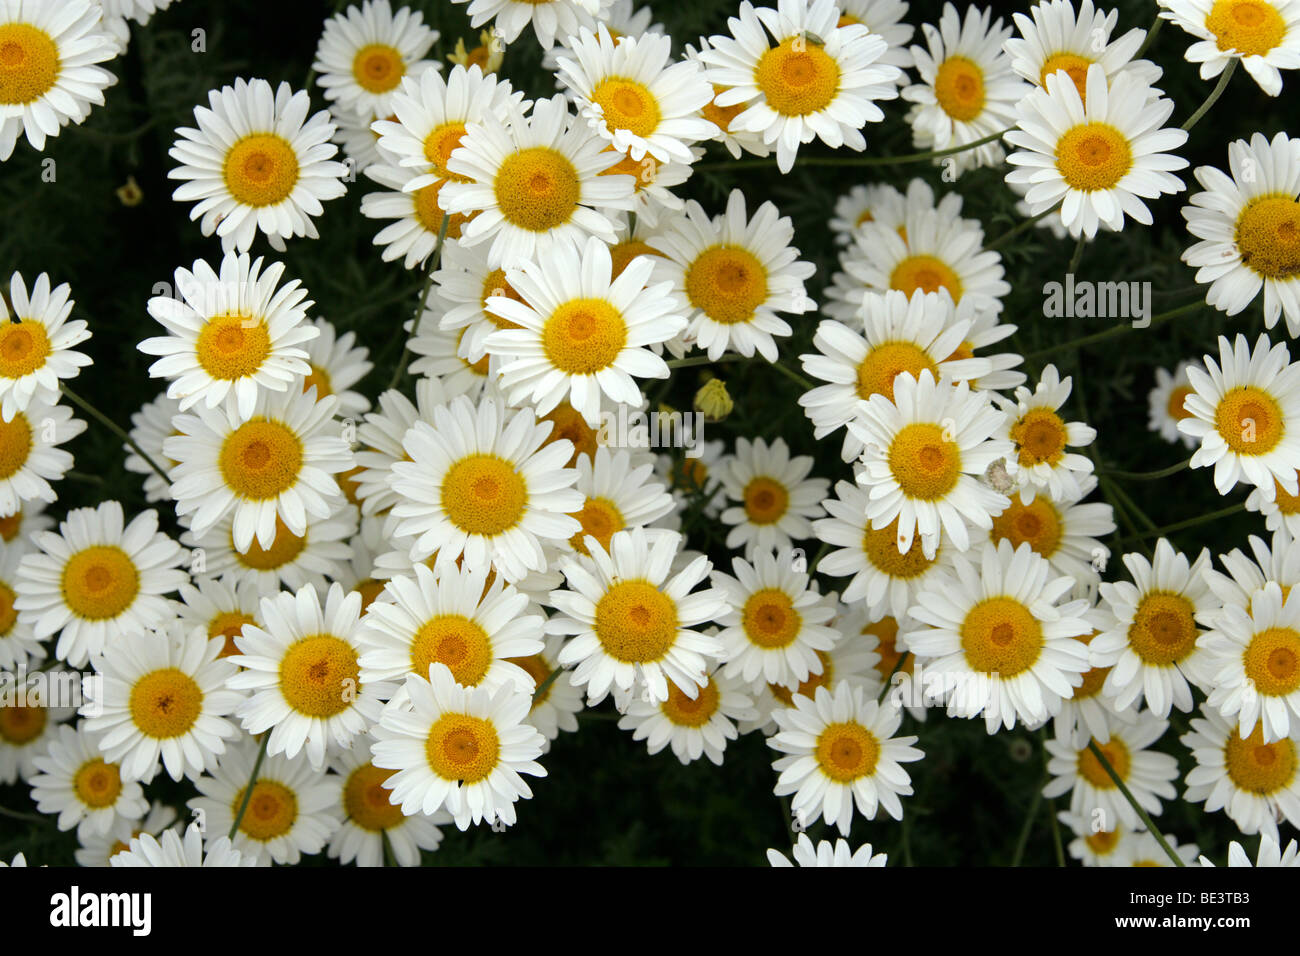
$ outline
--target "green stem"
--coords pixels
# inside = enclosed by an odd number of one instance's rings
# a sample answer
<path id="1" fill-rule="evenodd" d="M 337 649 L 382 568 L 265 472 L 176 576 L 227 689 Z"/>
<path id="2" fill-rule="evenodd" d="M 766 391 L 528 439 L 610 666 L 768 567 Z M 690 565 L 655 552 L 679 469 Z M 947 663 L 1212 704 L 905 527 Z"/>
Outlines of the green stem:
<path id="1" fill-rule="evenodd" d="M 66 384 L 60 383 L 60 390 L 65 395 L 77 406 L 116 435 L 138 455 L 169 487 L 172 481 L 167 474 L 150 455 L 148 455 L 130 435 L 114 422 L 86 400 L 74 392 Z"/>
<path id="2" fill-rule="evenodd" d="M 1164 19 L 1157 15 L 1147 33 L 1143 42 L 1134 55 L 1133 59 L 1139 59 L 1151 45 L 1164 23 Z"/>
<path id="3" fill-rule="evenodd" d="M 1190 467 L 1190 457 L 1175 464 L 1159 470 L 1147 472 L 1133 472 L 1114 469 L 1103 469 L 1098 471 L 1098 475 L 1105 475 L 1110 477 L 1141 481 L 1156 480 L 1174 475 Z"/>
<path id="4" fill-rule="evenodd" d="M 1025 359 L 1032 359 L 1070 349 L 1084 347 L 1119 336 L 1137 329 L 1130 323 L 1123 323 L 1104 330 L 1031 352 L 1026 354 Z M 1205 307 L 1205 303 L 1199 300 L 1153 316 L 1143 330 L 1153 328 L 1173 318 Z"/>
<path id="5" fill-rule="evenodd" d="M 1157 525 L 1132 499 L 1124 489 L 1110 478 L 1103 475 L 1100 480 L 1104 488 L 1109 489 L 1125 507 L 1129 513 L 1142 522 L 1148 530 L 1155 530 Z M 1138 533 L 1134 527 L 1133 534 Z"/>
<path id="6" fill-rule="evenodd" d="M 878 696 L 877 704 L 883 702 L 891 686 L 893 678 L 901 670 L 910 654 L 910 651 L 904 651 L 899 658 L 885 680 L 885 684 Z"/>
<path id="7" fill-rule="evenodd" d="M 1012 238 L 1030 228 L 1049 215 L 1060 210 L 1060 203 L 1024 220 L 1014 227 L 996 237 L 984 246 L 985 251 L 994 250 Z"/>
<path id="8" fill-rule="evenodd" d="M 1034 796 L 1018 837 L 1013 856 L 1010 865 L 1013 868 L 1019 867 L 1024 853 L 1033 824 L 1043 797 L 1042 788 L 1046 783 L 1045 779 L 1035 790 Z"/>
<path id="9" fill-rule="evenodd" d="M 1205 101 L 1197 111 L 1180 127 L 1185 131 L 1190 131 L 1210 109 L 1223 93 L 1237 65 L 1239 58 L 1234 56 L 1228 63 L 1222 72 L 1218 82 Z"/>
<path id="10" fill-rule="evenodd" d="M 392 850 L 391 844 L 386 830 L 381 830 L 381 839 L 382 843 L 384 866 L 395 867 L 398 865 Z"/>
<path id="11" fill-rule="evenodd" d="M 1160 527 L 1144 533 L 1123 538 L 1116 543 L 1118 547 L 1148 538 L 1155 537 L 1163 537 L 1175 532 L 1198 526 L 1245 510 L 1245 502 L 1241 502 L 1203 515 Z"/>
<path id="12" fill-rule="evenodd" d="M 743 357 L 736 354 L 725 354 L 716 360 L 712 360 L 706 355 L 694 356 L 667 360 L 666 365 L 670 369 L 684 368 L 718 363 L 740 361 Z"/>
<path id="13" fill-rule="evenodd" d="M 884 166 L 915 163 L 952 155 L 990 143 L 1001 138 L 1015 127 L 1011 127 L 960 146 L 896 156 L 859 156 L 805 157 L 798 160 L 799 166 L 840 166 L 863 167 Z M 695 165 L 696 170 L 717 170 L 744 167 L 767 167 L 776 165 L 776 158 L 758 158 L 754 159 L 722 161 Z"/>
<path id="14" fill-rule="evenodd" d="M 1093 755 L 1114 783 L 1175 866 L 1182 867 L 1186 865 L 1170 847 L 1164 836 L 1144 809 L 1140 806 L 1125 783 L 1118 775 L 1094 739 L 1090 739 L 1088 746 Z"/>
<path id="15" fill-rule="evenodd" d="M 556 666 L 540 684 L 538 684 L 532 696 L 533 701 L 538 700 L 550 687 L 562 672 L 564 668 Z"/>
<path id="16" fill-rule="evenodd" d="M 237 812 L 227 835 L 229 839 L 233 841 L 238 831 L 249 805 L 255 784 L 268 748 L 270 733 L 268 732 L 263 735 L 254 764 Z"/>
<path id="17" fill-rule="evenodd" d="M 431 257 L 431 261 L 412 325 L 411 337 L 418 333 L 420 320 L 428 307 L 434 284 L 434 274 L 439 267 L 443 248 L 451 216 L 443 213 L 435 247 Z M 396 388 L 405 373 L 411 355 L 408 336 L 407 342 L 398 365 L 388 385 L 388 389 Z"/>
<path id="18" fill-rule="evenodd" d="M 1081 233 L 1078 239 L 1066 271 L 1067 275 L 1076 274 L 1087 242 L 1085 235 Z"/>
<path id="19" fill-rule="evenodd" d="M 768 363 L 780 373 L 797 384 L 806 391 L 815 387 L 812 382 L 793 370 L 788 368 L 779 362 Z"/>

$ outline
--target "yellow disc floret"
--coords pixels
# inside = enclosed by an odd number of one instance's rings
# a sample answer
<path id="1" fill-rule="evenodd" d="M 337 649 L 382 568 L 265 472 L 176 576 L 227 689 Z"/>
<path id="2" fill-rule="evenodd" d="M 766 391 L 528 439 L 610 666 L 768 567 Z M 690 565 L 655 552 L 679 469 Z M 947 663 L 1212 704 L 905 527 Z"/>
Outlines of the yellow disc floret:
<path id="1" fill-rule="evenodd" d="M 225 160 L 223 173 L 226 185 L 234 199 L 243 204 L 256 207 L 276 205 L 289 197 L 298 182 L 300 169 L 297 153 L 288 141 L 276 134 L 254 134 L 240 140 L 232 146 Z"/>
<path id="2" fill-rule="evenodd" d="M 523 478 L 510 463 L 494 455 L 480 454 L 466 457 L 450 465 L 444 477 L 441 490 L 442 506 L 450 521 L 463 532 L 488 536 L 497 535 L 517 525 L 524 513 L 528 499 L 527 489 Z"/>
<path id="3" fill-rule="evenodd" d="M 1130 145 L 1125 136 L 1112 126 L 1104 123 L 1095 122 L 1077 125 L 1062 135 L 1057 144 L 1057 167 L 1067 185 L 1073 189 L 1087 192 L 1114 188 L 1132 168 L 1133 160 Z"/>
<path id="4" fill-rule="evenodd" d="M 114 546 L 93 546 L 73 554 L 65 565 L 62 577 L 62 592 L 68 608 L 78 617 L 91 620 L 104 620 L 114 618 L 131 606 L 139 592 L 139 572 L 131 559 L 121 548 Z"/>
<path id="5" fill-rule="evenodd" d="M 448 667 L 457 683 L 468 687 L 477 686 L 486 675 L 493 659 L 491 642 L 486 632 L 478 623 L 461 615 L 449 614 L 435 617 L 425 622 L 414 635 L 411 646 L 411 660 L 413 672 L 427 678 L 431 664 L 440 663 Z"/>
<path id="6" fill-rule="evenodd" d="M 501 212 L 507 222 L 519 228 L 534 232 L 546 232 L 568 222 L 581 199 L 581 185 L 577 171 L 570 160 L 558 151 L 544 147 L 532 147 L 517 152 L 503 159 L 495 178 L 494 191 Z"/>
<path id="7" fill-rule="evenodd" d="M 302 638 L 288 647 L 280 663 L 279 685 L 286 703 L 299 713 L 311 717 L 328 718 L 347 710 L 360 694 L 359 667 L 355 649 L 344 640 L 330 634 L 319 634 Z"/>
<path id="8" fill-rule="evenodd" d="M 497 765 L 500 751 L 499 739 L 494 725 L 488 720 L 463 714 L 448 713 L 440 717 L 433 725 L 426 740 L 426 755 L 430 768 L 443 779 L 460 781 L 469 784 L 485 779 Z"/>
<path id="9" fill-rule="evenodd" d="M 596 604 L 594 631 L 608 655 L 619 661 L 629 663 L 644 663 L 661 660 L 675 642 L 678 628 L 677 608 L 673 601 L 647 580 L 634 579 L 614 583 Z"/>
<path id="10" fill-rule="evenodd" d="M 978 64 L 966 57 L 957 55 L 948 58 L 937 68 L 934 84 L 936 100 L 945 113 L 955 121 L 968 122 L 978 117 L 982 111 L 985 103 L 985 91 L 983 71 Z"/>
<path id="11" fill-rule="evenodd" d="M 687 268 L 685 274 L 685 289 L 691 306 L 702 311 L 709 319 L 722 324 L 736 324 L 750 321 L 758 308 L 766 302 L 768 297 L 767 272 L 758 258 L 743 247 L 716 245 L 702 251 Z"/>
<path id="12" fill-rule="evenodd" d="M 591 375 L 611 366 L 625 347 L 629 333 L 621 312 L 606 300 L 597 298 L 581 298 L 562 303 L 548 317 L 542 329 L 542 345 L 547 358 L 556 369 L 571 375 Z"/>
<path id="13" fill-rule="evenodd" d="M 913 423 L 903 427 L 891 442 L 888 454 L 890 471 L 905 495 L 911 498 L 930 501 L 941 499 L 956 486 L 960 473 L 961 461 L 959 448 L 940 425 L 931 423 Z"/>
<path id="14" fill-rule="evenodd" d="M 823 773 L 832 780 L 841 783 L 847 783 L 874 774 L 881 752 L 880 744 L 874 734 L 856 722 L 830 723 L 818 736 L 815 749 L 815 757 Z"/>
<path id="15" fill-rule="evenodd" d="M 20 322 L 8 321 L 0 324 L 0 378 L 17 379 L 32 373 L 43 366 L 51 351 L 50 343 L 44 325 L 38 321 L 29 320 Z"/>
<path id="16" fill-rule="evenodd" d="M 199 364 L 212 378 L 219 380 L 233 380 L 252 375 L 260 369 L 272 349 L 268 326 L 261 319 L 242 315 L 221 315 L 209 319 L 199 334 L 196 345 L 196 353 Z"/>
<path id="17" fill-rule="evenodd" d="M 1215 425 L 1219 434 L 1231 450 L 1240 455 L 1253 456 L 1267 454 L 1279 443 L 1285 432 L 1285 423 L 1282 410 L 1275 399 L 1263 389 L 1253 386 L 1239 386 L 1228 391 L 1221 399 L 1215 411 Z"/>
<path id="18" fill-rule="evenodd" d="M 1275 195 L 1254 198 L 1240 211 L 1235 226 L 1235 241 L 1244 265 L 1265 279 L 1290 280 L 1300 274 L 1300 202 L 1288 195 Z"/>
<path id="19" fill-rule="evenodd" d="M 193 678 L 176 668 L 167 668 L 146 673 L 133 686 L 129 700 L 129 707 L 134 723 L 146 737 L 161 739 L 178 737 L 190 732 L 202 711 L 203 693 Z"/>
<path id="20" fill-rule="evenodd" d="M 41 29 L 26 23 L 10 22 L 0 26 L 0 104 L 9 105 L 28 104 L 47 94 L 54 86 L 61 72 L 62 66 L 58 48 L 53 39 Z"/>
<path id="21" fill-rule="evenodd" d="M 219 464 L 226 486 L 242 498 L 254 500 L 273 499 L 293 487 L 297 480 L 303 464 L 303 445 L 293 430 L 281 422 L 260 418 L 255 418 L 237 427 L 224 441 L 219 456 Z"/>
<path id="22" fill-rule="evenodd" d="M 804 35 L 785 38 L 778 46 L 768 49 L 759 58 L 754 71 L 755 83 L 771 109 L 782 116 L 803 116 L 823 110 L 831 104 L 839 90 L 841 74 L 839 64 L 818 44 Z"/>
<path id="23" fill-rule="evenodd" d="M 1005 595 L 983 599 L 969 610 L 960 627 L 961 645 L 967 661 L 973 671 L 998 675 L 1003 678 L 1012 677 L 1032 667 L 1041 653 L 1044 642 L 1041 624 L 1021 602 Z"/>

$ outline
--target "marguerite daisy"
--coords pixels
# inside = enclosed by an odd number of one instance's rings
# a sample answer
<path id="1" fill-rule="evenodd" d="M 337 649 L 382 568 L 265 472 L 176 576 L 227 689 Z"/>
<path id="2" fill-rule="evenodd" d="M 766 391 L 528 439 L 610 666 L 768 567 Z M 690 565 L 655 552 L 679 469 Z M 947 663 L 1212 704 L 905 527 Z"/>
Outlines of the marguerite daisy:
<path id="1" fill-rule="evenodd" d="M 260 613 L 260 598 L 262 594 L 255 580 L 227 573 L 219 577 L 209 577 L 198 579 L 195 584 L 182 584 L 179 589 L 182 604 L 177 609 L 181 620 L 188 628 L 201 627 L 209 638 L 221 638 L 222 645 L 217 656 L 223 658 L 240 653 L 234 639 L 241 634 L 245 624 L 263 625 Z"/>
<path id="2" fill-rule="evenodd" d="M 385 786 L 396 771 L 376 767 L 360 747 L 340 753 L 334 764 L 335 774 L 329 778 L 340 788 L 339 802 L 345 812 L 343 821 L 330 840 L 328 854 L 344 865 L 354 862 L 360 867 L 377 867 L 385 865 L 385 854 L 390 851 L 397 866 L 420 866 L 422 850 L 435 850 L 443 837 L 437 826 L 452 822 L 451 816 L 443 811 L 431 817 L 420 814 L 409 815 L 390 801 L 392 791 Z"/>
<path id="3" fill-rule="evenodd" d="M 1095 429 L 1081 422 L 1065 422 L 1058 412 L 1069 397 L 1072 381 L 1068 376 L 1062 380 L 1054 365 L 1048 364 L 1032 393 L 1023 386 L 1016 389 L 1014 401 L 994 397 L 1006 414 L 1005 424 L 998 432 L 998 437 L 1012 442 L 1013 454 L 1007 457 L 1008 474 L 1024 487 L 1046 490 L 1053 500 L 1079 496 L 1082 489 L 1081 480 L 1093 471 L 1092 460 L 1084 455 L 1068 452 L 1066 448 L 1090 445 L 1097 435 Z"/>
<path id="4" fill-rule="evenodd" d="M 9 298 L 0 297 L 0 412 L 7 423 L 17 412 L 26 410 L 34 397 L 46 404 L 56 404 L 60 398 L 59 380 L 77 378 L 81 367 L 91 364 L 91 358 L 71 348 L 91 337 L 85 320 L 68 320 L 74 304 L 69 298 L 70 286 L 65 283 L 52 290 L 48 275 L 43 273 L 37 278 L 29 294 L 21 274 L 15 272 L 11 277 Z"/>
<path id="5" fill-rule="evenodd" d="M 1007 539 L 1014 548 L 1027 542 L 1033 550 L 1048 560 L 1057 572 L 1074 578 L 1076 590 L 1096 586 L 1110 558 L 1110 550 L 1099 541 L 1116 530 L 1113 507 L 1107 503 L 1081 501 L 1097 486 L 1096 478 L 1090 475 L 1080 478 L 1079 494 L 1057 499 L 1027 487 L 1011 493 L 1008 507 L 993 519 L 990 538 L 994 543 Z"/>
<path id="6" fill-rule="evenodd" d="M 526 26 L 531 25 L 538 42 L 544 50 L 549 50 L 556 40 L 578 35 L 582 27 L 594 28 L 597 16 L 603 13 L 611 0 L 453 0 L 454 4 L 469 2 L 467 10 L 471 26 L 477 29 L 489 21 L 493 21 L 493 35 L 506 44 L 514 43 Z"/>
<path id="7" fill-rule="evenodd" d="M 721 766 L 727 741 L 737 739 L 736 722 L 752 719 L 757 715 L 747 691 L 747 683 L 737 676 L 729 678 L 715 669 L 695 696 L 688 696 L 675 686 L 670 686 L 667 700 L 654 702 L 633 698 L 617 724 L 621 729 L 633 731 L 633 740 L 646 740 L 649 753 L 653 755 L 668 747 L 683 765 L 705 756 L 715 765 Z"/>
<path id="8" fill-rule="evenodd" d="M 356 420 L 370 409 L 370 399 L 351 388 L 375 367 L 369 359 L 369 350 L 363 346 L 356 346 L 356 333 L 351 331 L 339 334 L 333 325 L 324 319 L 318 318 L 311 323 L 321 333 L 309 341 L 306 348 L 309 372 L 301 384 L 303 392 L 315 386 L 317 398 L 333 394 L 339 401 L 337 415 L 346 420 Z"/>
<path id="9" fill-rule="evenodd" d="M 1171 373 L 1165 368 L 1155 368 L 1155 385 L 1148 395 L 1148 406 L 1149 410 L 1148 429 L 1159 434 L 1167 442 L 1180 443 L 1189 450 L 1197 446 L 1196 437 L 1179 431 L 1179 422 L 1191 416 L 1191 412 L 1184 408 L 1184 402 L 1193 389 L 1187 375 L 1187 370 L 1193 363 L 1182 360 Z"/>
<path id="10" fill-rule="evenodd" d="M 325 21 L 313 68 L 317 73 L 317 83 L 336 109 L 362 115 L 387 116 L 393 112 L 393 103 L 398 87 L 408 77 L 417 82 L 423 73 L 437 70 L 441 64 L 425 58 L 439 37 L 439 32 L 425 25 L 422 12 L 403 5 L 394 13 L 388 0 L 365 0 L 360 6 L 351 6 Z"/>
<path id="11" fill-rule="evenodd" d="M 1218 76 L 1233 59 L 1239 58 L 1247 71 L 1263 91 L 1272 97 L 1280 94 L 1283 83 L 1280 70 L 1300 68 L 1300 4 L 1292 0 L 1158 0 L 1161 18 L 1175 23 L 1198 40 L 1186 50 L 1184 56 L 1190 63 L 1200 63 L 1200 78 L 1208 79 Z"/>
<path id="12" fill-rule="evenodd" d="M 61 480 L 73 464 L 73 456 L 59 446 L 85 431 L 87 426 L 85 421 L 73 417 L 71 409 L 61 404 L 50 405 L 33 398 L 26 411 L 15 412 L 11 420 L 0 423 L 0 515 L 12 516 L 20 513 L 25 502 L 54 502 L 58 497 L 49 482 Z"/>
<path id="13" fill-rule="evenodd" d="M 196 824 L 190 824 L 182 839 L 175 828 L 165 830 L 159 839 L 146 832 L 132 837 L 128 847 L 110 858 L 109 865 L 116 868 L 150 867 L 173 868 L 179 867 L 224 868 L 255 867 L 259 861 L 255 855 L 245 855 L 234 848 L 228 836 L 222 835 L 205 846 L 201 828 Z"/>
<path id="14" fill-rule="evenodd" d="M 767 858 L 771 867 L 885 867 L 888 855 L 884 853 L 874 853 L 871 843 L 864 844 L 854 851 L 846 840 L 841 838 L 833 842 L 824 839 L 815 846 L 806 833 L 800 833 L 792 851 L 793 862 L 778 850 L 769 848 L 767 852 Z"/>
<path id="15" fill-rule="evenodd" d="M 752 440 L 739 436 L 733 455 L 726 459 L 719 472 L 726 498 L 735 503 L 722 512 L 721 521 L 731 527 L 726 539 L 727 548 L 743 548 L 747 556 L 790 546 L 794 541 L 809 538 L 813 532 L 810 520 L 824 515 L 822 502 L 828 496 L 829 480 L 809 476 L 814 463 L 811 456 L 792 456 L 784 439 L 778 437 L 769 443 L 760 437 Z"/>
<path id="16" fill-rule="evenodd" d="M 614 450 L 603 446 L 597 448 L 594 456 L 578 456 L 575 466 L 579 473 L 576 489 L 585 496 L 583 507 L 574 515 L 583 527 L 570 540 L 571 546 L 581 553 L 586 553 L 585 537 L 589 535 L 595 538 L 602 547 L 608 550 L 612 535 L 627 528 L 650 525 L 674 510 L 673 498 L 662 484 L 651 479 L 655 462 L 636 457 L 627 449 Z"/>
<path id="17" fill-rule="evenodd" d="M 106 833 L 117 818 L 136 820 L 144 816 L 149 807 L 140 783 L 123 778 L 119 764 L 105 758 L 98 745 L 98 737 L 87 732 L 84 723 L 74 727 L 66 724 L 59 726 L 46 754 L 34 758 L 32 762 L 38 773 L 31 778 L 32 797 L 41 813 L 58 814 L 57 825 L 59 830 L 69 830 L 75 826 L 88 832 Z"/>
<path id="18" fill-rule="evenodd" d="M 525 721 L 539 730 L 545 738 L 544 754 L 549 751 L 551 743 L 558 738 L 560 732 L 573 732 L 578 730 L 577 714 L 585 708 L 582 689 L 573 683 L 571 672 L 561 667 L 557 662 L 559 652 L 564 642 L 563 636 L 556 634 L 545 635 L 543 652 L 509 661 L 527 672 L 533 680 L 530 709 Z"/>
<path id="19" fill-rule="evenodd" d="M 131 415 L 132 428 L 129 433 L 132 439 L 150 458 L 165 468 L 175 467 L 175 462 L 165 459 L 163 452 L 163 442 L 173 434 L 172 418 L 179 412 L 179 402 L 163 392 Z M 129 446 L 124 445 L 122 449 L 126 452 L 125 469 L 134 474 L 142 475 L 146 502 L 150 503 L 171 500 L 170 482 L 158 474 L 149 463 Z"/>

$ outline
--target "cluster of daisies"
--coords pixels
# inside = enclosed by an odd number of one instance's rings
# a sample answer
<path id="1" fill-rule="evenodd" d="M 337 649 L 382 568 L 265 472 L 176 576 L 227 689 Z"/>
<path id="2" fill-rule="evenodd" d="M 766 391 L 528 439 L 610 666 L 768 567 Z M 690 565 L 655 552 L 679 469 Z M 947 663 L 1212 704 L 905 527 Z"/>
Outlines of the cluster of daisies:
<path id="1" fill-rule="evenodd" d="M 1283 343 L 1220 340 L 1220 356 L 1159 373 L 1151 427 L 1189 447 L 1223 494 L 1245 483 L 1272 536 L 1218 557 L 1180 555 L 1165 538 L 1110 565 L 1113 506 L 1095 500 L 1094 428 L 1065 416 L 1072 380 L 997 347 L 1017 330 L 1003 319 L 1004 267 L 957 192 L 866 183 L 839 199 L 830 225 L 843 251 L 819 307 L 789 217 L 735 189 L 713 210 L 676 194 L 708 148 L 769 157 L 786 173 L 809 143 L 865 151 L 864 129 L 900 99 L 917 148 L 937 152 L 948 183 L 977 166 L 1003 167 L 1026 220 L 1083 242 L 1152 217 L 1144 201 L 1181 191 L 1184 141 L 1139 28 L 1118 34 L 1117 13 L 1048 0 L 1004 24 L 989 8 L 948 6 L 917 44 L 900 0 L 743 0 L 724 31 L 682 48 L 630 0 L 470 0 L 477 42 L 439 60 L 440 37 L 417 10 L 366 0 L 326 20 L 312 68 L 317 94 L 252 77 L 211 92 L 170 148 L 174 197 L 216 244 L 146 304 L 157 334 L 138 342 L 163 390 L 134 416 L 124 463 L 178 534 L 114 501 L 46 516 L 74 459 L 62 446 L 88 426 L 62 401 L 88 359 L 68 286 L 14 274 L 0 324 L 0 658 L 4 670 L 88 676 L 80 708 L 36 701 L 0 707 L 0 783 L 27 782 L 38 809 L 78 835 L 83 865 L 270 865 L 324 852 L 344 863 L 417 865 L 447 826 L 514 826 L 552 742 L 605 700 L 647 751 L 718 764 L 739 734 L 765 734 L 795 831 L 903 815 L 919 738 L 929 707 L 1000 730 L 1049 728 L 1047 797 L 1069 797 L 1070 855 L 1093 866 L 1196 861 L 1199 848 L 1144 828 L 1176 794 L 1177 762 L 1158 748 L 1175 711 L 1197 714 L 1180 740 L 1194 761 L 1182 795 L 1260 839 L 1259 864 L 1297 863 L 1279 828 L 1300 824 L 1300 408 L 1300 371 Z M 1214 308 L 1236 314 L 1262 294 L 1265 324 L 1300 332 L 1300 142 L 1282 134 L 1229 145 L 1229 172 L 1203 167 L 1184 217 L 1196 242 L 1184 255 Z M 104 103 L 111 62 L 166 0 L 0 0 L 0 159 L 24 136 L 35 150 Z M 381 257 L 428 276 L 406 338 L 409 366 L 375 400 L 356 388 L 373 368 L 367 348 L 314 311 L 309 291 L 253 246 L 314 238 L 324 204 L 363 182 Z M 772 363 L 811 383 L 799 399 L 814 440 L 837 437 L 847 480 L 830 481 L 779 437 L 709 441 L 696 429 L 671 450 L 609 439 L 610 416 L 646 411 L 675 367 L 730 356 Z M 1160 0 L 1161 14 L 1198 38 L 1186 56 L 1226 82 L 1238 60 L 1269 95 L 1300 61 L 1300 5 L 1290 0 Z M 533 98 L 499 73 L 508 47 L 530 26 L 559 92 Z M 884 865 L 884 854 L 798 836 L 796 865 Z M 726 565 L 690 548 L 690 530 L 702 520 L 725 528 Z M 782 355 L 793 317 L 821 311 L 809 354 Z M 164 776 L 193 786 L 184 814 L 148 792 Z M 716 380 L 696 397 L 700 411 L 721 419 L 731 403 Z"/>

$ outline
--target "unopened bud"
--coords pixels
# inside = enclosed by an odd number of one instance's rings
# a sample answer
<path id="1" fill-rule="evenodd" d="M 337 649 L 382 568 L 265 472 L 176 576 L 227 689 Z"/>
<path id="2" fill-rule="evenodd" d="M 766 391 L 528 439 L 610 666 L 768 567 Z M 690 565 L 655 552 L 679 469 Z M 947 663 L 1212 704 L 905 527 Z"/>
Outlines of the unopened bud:
<path id="1" fill-rule="evenodd" d="M 718 378 L 713 378 L 706 382 L 697 392 L 693 401 L 693 406 L 696 411 L 702 414 L 707 422 L 720 422 L 730 414 L 734 407 L 734 403 L 726 388 L 724 380 Z"/>

